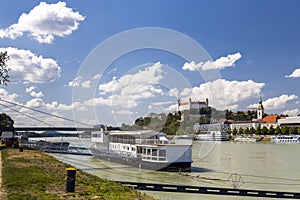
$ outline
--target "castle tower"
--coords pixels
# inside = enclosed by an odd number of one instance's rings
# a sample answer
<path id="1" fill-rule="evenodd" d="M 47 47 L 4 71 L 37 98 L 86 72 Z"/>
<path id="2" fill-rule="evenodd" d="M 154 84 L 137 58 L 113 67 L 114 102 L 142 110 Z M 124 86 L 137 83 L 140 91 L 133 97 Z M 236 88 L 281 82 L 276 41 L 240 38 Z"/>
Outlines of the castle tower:
<path id="1" fill-rule="evenodd" d="M 264 108 L 262 103 L 262 99 L 260 96 L 260 99 L 257 110 L 257 119 L 261 121 L 263 117 L 264 112 Z"/>

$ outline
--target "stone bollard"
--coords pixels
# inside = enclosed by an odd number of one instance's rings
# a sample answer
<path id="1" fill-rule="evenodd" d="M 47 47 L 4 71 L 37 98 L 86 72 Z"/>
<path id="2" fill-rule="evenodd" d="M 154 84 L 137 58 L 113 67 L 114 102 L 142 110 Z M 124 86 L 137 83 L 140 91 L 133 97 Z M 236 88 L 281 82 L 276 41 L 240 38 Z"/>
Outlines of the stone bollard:
<path id="1" fill-rule="evenodd" d="M 75 187 L 76 173 L 76 169 L 74 168 L 68 168 L 66 169 L 67 171 L 66 188 L 66 192 L 75 192 Z"/>

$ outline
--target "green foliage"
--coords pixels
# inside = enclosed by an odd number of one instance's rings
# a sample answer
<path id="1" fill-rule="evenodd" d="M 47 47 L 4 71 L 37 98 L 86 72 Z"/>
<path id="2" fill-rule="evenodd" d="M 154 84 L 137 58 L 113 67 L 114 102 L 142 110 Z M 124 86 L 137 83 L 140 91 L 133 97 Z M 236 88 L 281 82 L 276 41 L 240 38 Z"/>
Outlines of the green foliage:
<path id="1" fill-rule="evenodd" d="M 297 130 L 296 127 L 290 127 L 289 130 L 289 134 L 297 134 Z"/>
<path id="2" fill-rule="evenodd" d="M 227 120 L 240 121 L 250 121 L 255 118 L 257 118 L 257 115 L 255 111 L 247 111 L 246 113 L 243 111 L 238 111 L 235 113 L 231 112 L 233 111 L 226 110 L 226 118 Z"/>
<path id="3" fill-rule="evenodd" d="M 268 133 L 269 135 L 273 135 L 275 132 L 275 130 L 272 125 L 271 125 L 269 129 L 268 128 Z"/>
<path id="4" fill-rule="evenodd" d="M 135 120 L 135 125 L 142 127 L 144 127 L 150 124 L 151 122 L 151 118 L 149 117 L 141 117 Z"/>
<path id="5" fill-rule="evenodd" d="M 6 64 L 9 58 L 9 57 L 6 51 L 4 52 L 0 52 L 0 85 L 7 85 L 7 84 L 9 81 L 9 76 L 8 74 L 9 70 Z"/>
<path id="6" fill-rule="evenodd" d="M 281 134 L 281 130 L 279 126 L 278 125 L 275 129 L 275 132 L 273 132 L 277 135 Z"/>
<path id="7" fill-rule="evenodd" d="M 263 135 L 267 135 L 268 133 L 268 128 L 264 126 L 261 130 L 261 134 Z"/>
<path id="8" fill-rule="evenodd" d="M 4 131 L 14 131 L 14 126 L 13 128 L 14 123 L 15 122 L 11 119 L 12 118 L 4 113 L 1 113 L 0 116 L 0 132 L 2 133 Z"/>
<path id="9" fill-rule="evenodd" d="M 70 166 L 63 163 L 48 155 L 38 151 L 25 149 L 25 151 L 20 153 L 18 149 L 6 149 L 1 151 L 2 155 L 3 168 L 2 175 L 3 186 L 5 187 L 7 194 L 9 200 L 21 200 L 26 199 L 30 200 L 39 199 L 48 199 L 52 200 L 61 199 L 77 199 L 81 200 L 88 199 L 106 199 L 115 200 L 122 199 L 126 200 L 137 199 L 142 200 L 153 199 L 120 184 L 101 179 L 98 177 L 85 173 L 80 170 L 77 170 L 76 175 L 75 193 L 65 193 L 66 185 L 66 168 Z"/>
<path id="10" fill-rule="evenodd" d="M 162 132 L 169 135 L 174 135 L 178 133 L 178 130 L 180 126 L 180 122 L 179 121 L 181 118 L 181 113 L 173 113 L 175 114 L 169 113 L 166 118 L 164 126 L 161 131 Z"/>
<path id="11" fill-rule="evenodd" d="M 236 128 L 233 128 L 231 131 L 232 134 L 235 135 L 236 135 L 238 131 L 237 130 Z"/>
<path id="12" fill-rule="evenodd" d="M 281 129 L 281 133 L 285 135 L 288 134 L 289 130 L 290 129 L 286 126 L 283 126 Z"/>

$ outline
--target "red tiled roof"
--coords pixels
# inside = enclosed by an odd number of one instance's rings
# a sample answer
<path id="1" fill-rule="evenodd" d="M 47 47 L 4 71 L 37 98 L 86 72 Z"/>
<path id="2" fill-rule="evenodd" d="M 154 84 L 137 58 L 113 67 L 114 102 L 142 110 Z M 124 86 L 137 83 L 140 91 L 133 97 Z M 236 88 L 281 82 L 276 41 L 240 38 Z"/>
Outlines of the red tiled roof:
<path id="1" fill-rule="evenodd" d="M 276 123 L 277 121 L 277 119 L 278 115 L 276 114 L 271 114 L 273 115 L 269 115 L 263 118 L 262 121 L 268 123 Z"/>

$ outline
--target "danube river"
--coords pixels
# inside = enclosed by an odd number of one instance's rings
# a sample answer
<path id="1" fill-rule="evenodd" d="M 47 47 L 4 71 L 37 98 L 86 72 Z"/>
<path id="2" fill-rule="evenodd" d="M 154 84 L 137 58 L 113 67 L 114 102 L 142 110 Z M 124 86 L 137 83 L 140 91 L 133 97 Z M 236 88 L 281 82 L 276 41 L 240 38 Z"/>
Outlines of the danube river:
<path id="1" fill-rule="evenodd" d="M 217 142 L 213 143 L 193 141 L 193 172 L 187 174 L 181 173 L 161 172 L 137 169 L 118 164 L 101 161 L 91 156 L 85 156 L 53 154 L 56 158 L 72 165 L 77 168 L 105 179 L 111 180 L 148 182 L 191 185 L 217 187 L 231 187 L 235 186 L 242 189 L 258 189 L 280 191 L 300 192 L 300 169 L 299 171 L 300 161 L 299 157 L 300 149 L 300 144 L 276 144 L 269 142 L 246 143 L 224 142 Z M 164 192 L 145 192 L 158 199 L 253 199 L 253 197 L 242 197 L 220 196 L 197 194 L 165 193 Z M 83 139 L 68 138 L 64 138 L 63 141 L 69 141 L 74 144 L 89 145 L 89 142 Z"/>

